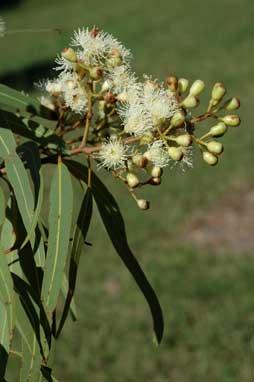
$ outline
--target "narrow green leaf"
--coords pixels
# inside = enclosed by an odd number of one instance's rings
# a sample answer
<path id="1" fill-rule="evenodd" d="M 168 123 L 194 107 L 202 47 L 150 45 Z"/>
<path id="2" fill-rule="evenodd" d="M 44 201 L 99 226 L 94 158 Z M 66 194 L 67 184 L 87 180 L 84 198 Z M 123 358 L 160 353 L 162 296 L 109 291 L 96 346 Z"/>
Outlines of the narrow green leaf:
<path id="1" fill-rule="evenodd" d="M 0 301 L 0 380 L 4 382 L 6 382 L 5 377 L 6 370 L 8 361 L 9 352 L 10 344 L 9 335 L 8 318 L 6 308 L 4 304 Z"/>
<path id="2" fill-rule="evenodd" d="M 7 311 L 5 306 L 3 302 L 0 301 L 0 345 L 4 348 L 8 355 L 10 346 L 9 331 L 8 320 Z"/>
<path id="3" fill-rule="evenodd" d="M 7 255 L 5 255 L 0 243 L 0 300 L 5 304 L 8 317 L 9 335 L 10 340 L 12 339 L 15 326 L 16 315 L 15 302 L 14 295 L 15 297 L 12 278 L 8 267 L 7 260 Z"/>
<path id="4" fill-rule="evenodd" d="M 42 287 L 42 299 L 49 311 L 53 311 L 55 309 L 61 286 L 64 269 L 68 253 L 69 242 L 71 226 L 73 202 L 73 193 L 70 173 L 65 165 L 59 161 L 57 168 L 52 180 L 50 195 L 49 229 L 48 248 L 45 266 L 45 272 Z"/>
<path id="5" fill-rule="evenodd" d="M 107 189 L 97 176 L 93 172 L 92 177 L 92 191 L 106 230 L 116 251 L 125 265 L 132 275 L 147 301 L 153 318 L 153 326 L 158 344 L 162 339 L 164 326 L 162 310 L 155 292 L 150 284 L 136 259 L 132 253 L 127 241 L 124 222 L 121 213 L 117 204 L 111 193 Z M 87 168 L 78 162 L 70 160 L 66 160 L 65 163 L 73 175 L 87 183 Z"/>
<path id="6" fill-rule="evenodd" d="M 5 216 L 5 211 L 6 205 L 5 196 L 1 186 L 0 184 L 0 228 L 2 224 L 3 224 Z"/>
<path id="7" fill-rule="evenodd" d="M 85 241 L 90 224 L 91 219 L 92 215 L 92 193 L 90 188 L 87 188 L 87 190 L 81 206 L 76 226 L 75 226 L 73 242 L 72 247 L 70 260 L 69 275 L 69 286 L 64 308 L 56 336 L 59 336 L 66 320 L 70 307 L 75 290 L 78 268 L 81 255 L 85 246 Z"/>
<path id="8" fill-rule="evenodd" d="M 65 273 L 63 274 L 62 285 L 61 289 L 64 299 L 66 300 L 68 294 L 69 286 L 68 280 L 66 275 Z M 70 307 L 70 311 L 73 321 L 76 321 L 77 319 L 77 310 L 75 301 L 73 296 Z"/>
<path id="9" fill-rule="evenodd" d="M 39 380 L 41 373 L 40 369 L 41 365 L 41 359 L 40 350 L 37 343 L 36 336 L 30 332 L 30 336 L 31 334 L 33 338 L 33 347 L 32 349 L 33 353 L 31 354 L 25 342 L 23 340 L 22 343 L 22 363 L 20 373 L 20 382 L 34 382 Z"/>
<path id="10" fill-rule="evenodd" d="M 22 219 L 27 232 L 31 233 L 31 245 L 34 246 L 35 242 L 35 233 L 30 230 L 34 225 L 34 197 L 26 170 L 21 160 L 15 151 L 16 149 L 16 144 L 13 135 L 11 131 L 0 128 L 0 154 L 4 159 L 8 178 L 13 188 Z M 43 266 L 45 261 L 45 253 L 42 239 L 41 238 L 36 253 L 35 258 L 37 266 Z"/>
<path id="11" fill-rule="evenodd" d="M 47 116 L 52 115 L 52 111 L 41 105 L 38 99 L 31 97 L 20 92 L 14 89 L 0 83 L 0 105 L 2 109 L 7 111 L 11 110 L 13 112 L 26 113 L 32 115 L 47 117 Z"/>

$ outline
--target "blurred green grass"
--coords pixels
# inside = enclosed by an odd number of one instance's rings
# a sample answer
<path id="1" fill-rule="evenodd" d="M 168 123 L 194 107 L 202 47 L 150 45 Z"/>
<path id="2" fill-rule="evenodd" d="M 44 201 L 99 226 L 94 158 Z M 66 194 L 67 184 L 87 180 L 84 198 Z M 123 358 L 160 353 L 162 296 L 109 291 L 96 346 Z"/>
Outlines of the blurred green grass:
<path id="1" fill-rule="evenodd" d="M 201 78 L 208 84 L 203 99 L 208 100 L 210 86 L 217 81 L 225 81 L 230 93 L 242 99 L 241 115 L 243 120 L 241 127 L 229 132 L 222 140 L 225 144 L 225 152 L 217 168 L 208 168 L 197 155 L 194 169 L 186 173 L 173 169 L 165 174 L 162 185 L 141 193 L 152 201 L 152 209 L 146 213 L 139 212 L 124 188 L 101 173 L 107 184 L 112 188 L 124 214 L 131 245 L 160 297 L 165 313 L 165 338 L 160 348 L 156 348 L 152 342 L 149 312 L 135 285 L 113 250 L 96 213 L 88 239 L 94 244 L 84 253 L 79 278 L 79 289 L 76 297 L 79 308 L 78 324 L 68 323 L 56 355 L 57 375 L 62 382 L 69 382 L 88 379 L 94 382 L 122 381 L 185 382 L 252 382 L 254 378 L 254 347 L 253 258 L 243 253 L 232 256 L 229 249 L 216 253 L 210 248 L 200 250 L 185 242 L 181 229 L 195 215 L 206 214 L 207 209 L 214 207 L 237 187 L 253 186 L 253 133 L 252 120 L 254 5 L 251 0 L 215 0 L 211 2 L 196 0 L 178 2 L 142 0 L 132 2 L 74 1 L 25 0 L 16 8 L 2 13 L 8 29 L 31 28 L 63 28 L 63 33 L 21 33 L 0 39 L 1 50 L 0 71 L 2 75 L 50 60 L 68 44 L 72 30 L 84 25 L 96 25 L 118 37 L 134 54 L 134 70 L 140 75 L 145 72 L 153 74 L 162 80 L 169 72 L 192 79 Z"/>

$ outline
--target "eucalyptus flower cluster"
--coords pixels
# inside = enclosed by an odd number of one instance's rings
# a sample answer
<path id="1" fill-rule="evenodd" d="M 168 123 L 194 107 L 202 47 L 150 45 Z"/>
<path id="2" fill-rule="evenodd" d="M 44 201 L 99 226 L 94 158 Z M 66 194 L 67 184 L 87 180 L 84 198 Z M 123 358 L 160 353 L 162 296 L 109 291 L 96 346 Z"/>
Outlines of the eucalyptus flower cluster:
<path id="1" fill-rule="evenodd" d="M 41 103 L 58 115 L 59 121 L 56 132 L 65 139 L 68 154 L 85 153 L 90 164 L 91 159 L 96 160 L 98 168 L 104 167 L 115 177 L 125 183 L 140 209 L 149 209 L 149 202 L 136 196 L 135 189 L 148 185 L 160 185 L 164 167 L 179 165 L 184 169 L 193 166 L 193 149 L 195 145 L 201 152 L 203 160 L 209 165 L 216 165 L 224 149 L 223 144 L 216 139 L 226 134 L 228 128 L 240 125 L 240 117 L 232 113 L 241 106 L 239 99 L 234 97 L 224 101 L 226 89 L 223 83 L 216 83 L 212 89 L 210 100 L 204 113 L 194 117 L 193 110 L 199 106 L 199 98 L 206 86 L 200 78 L 190 84 L 188 79 L 169 75 L 164 84 L 150 76 L 146 75 L 140 80 L 133 71 L 131 67 L 132 54 L 113 36 L 94 27 L 90 29 L 82 28 L 75 32 L 69 47 L 64 49 L 61 55 L 57 57 L 55 70 L 58 75 L 55 79 L 47 80 L 42 84 L 48 94 L 41 97 Z M 208 118 L 210 126 L 208 132 L 199 133 L 200 123 Z"/>

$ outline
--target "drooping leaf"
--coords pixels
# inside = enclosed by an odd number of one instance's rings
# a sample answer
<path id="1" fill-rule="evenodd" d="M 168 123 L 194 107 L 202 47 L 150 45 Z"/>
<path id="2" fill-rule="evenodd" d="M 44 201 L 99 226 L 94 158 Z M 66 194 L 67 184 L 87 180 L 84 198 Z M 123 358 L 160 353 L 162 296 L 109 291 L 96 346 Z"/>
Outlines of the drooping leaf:
<path id="1" fill-rule="evenodd" d="M 0 228 L 2 224 L 3 224 L 5 216 L 5 211 L 6 205 L 5 196 L 1 186 L 0 184 Z"/>
<path id="2" fill-rule="evenodd" d="M 16 144 L 13 135 L 11 131 L 0 128 L 0 155 L 5 161 L 5 166 L 9 181 L 13 188 L 21 216 L 25 227 L 28 233 L 31 233 L 31 227 L 35 226 L 34 219 L 34 207 L 35 203 L 33 194 L 29 180 L 28 175 L 22 162 L 18 155 L 16 153 Z M 39 244 L 37 243 L 36 253 L 35 257 L 37 266 L 44 266 L 45 258 L 45 253 L 42 239 L 39 237 Z M 34 246 L 36 238 L 33 231 L 31 235 L 31 245 Z"/>
<path id="3" fill-rule="evenodd" d="M 0 301 L 0 379 L 1 381 L 5 381 L 4 377 L 5 377 L 6 370 L 8 359 L 9 352 L 10 348 L 9 331 L 8 322 L 8 318 L 6 308 L 4 304 Z"/>
<path id="4" fill-rule="evenodd" d="M 69 286 L 68 280 L 66 274 L 64 273 L 62 281 L 62 285 L 61 289 L 64 299 L 66 300 L 68 294 Z M 77 319 L 77 310 L 75 301 L 73 296 L 70 307 L 70 311 L 73 321 L 76 321 Z"/>
<path id="5" fill-rule="evenodd" d="M 40 369 L 41 365 L 41 357 L 37 342 L 36 337 L 35 335 L 31 333 L 33 337 L 33 354 L 31 354 L 25 342 L 22 339 L 22 361 L 20 373 L 20 382 L 32 382 L 39 381 L 39 380 L 41 373 Z"/>
<path id="6" fill-rule="evenodd" d="M 148 281 L 144 273 L 132 252 L 128 244 L 126 235 L 124 222 L 121 213 L 117 204 L 111 193 L 107 189 L 97 176 L 93 172 L 92 177 L 92 192 L 107 232 L 116 251 L 125 265 L 132 275 L 143 294 L 150 308 L 153 319 L 153 325 L 156 338 L 158 343 L 160 343 L 163 335 L 163 331 L 164 327 L 162 310 L 159 302 L 154 290 Z M 65 163 L 73 175 L 87 183 L 88 177 L 88 172 L 85 166 L 73 160 L 65 160 Z"/>
<path id="7" fill-rule="evenodd" d="M 49 229 L 48 248 L 45 266 L 45 272 L 42 287 L 42 299 L 49 311 L 53 311 L 56 307 L 57 301 L 61 287 L 63 274 L 68 252 L 72 216 L 73 200 L 73 193 L 70 173 L 65 165 L 59 160 L 56 171 L 53 177 L 51 186 L 50 195 Z"/>
<path id="8" fill-rule="evenodd" d="M 92 193 L 90 187 L 88 187 L 82 203 L 77 222 L 75 226 L 74 235 L 71 252 L 70 262 L 69 269 L 69 286 L 64 308 L 60 322 L 57 332 L 57 337 L 59 336 L 63 327 L 69 311 L 74 293 L 75 291 L 77 275 L 80 258 L 85 246 L 85 241 L 87 233 L 89 228 L 92 215 Z"/>
<path id="9" fill-rule="evenodd" d="M 12 339 L 16 321 L 16 316 L 15 295 L 14 291 L 12 278 L 8 267 L 7 260 L 7 255 L 5 255 L 1 243 L 0 244 L 0 300 L 5 304 L 8 318 L 9 336 L 10 342 Z"/>
<path id="10" fill-rule="evenodd" d="M 42 366 L 41 370 L 42 374 L 46 381 L 51 382 L 59 382 L 52 374 L 52 369 L 48 367 Z"/>

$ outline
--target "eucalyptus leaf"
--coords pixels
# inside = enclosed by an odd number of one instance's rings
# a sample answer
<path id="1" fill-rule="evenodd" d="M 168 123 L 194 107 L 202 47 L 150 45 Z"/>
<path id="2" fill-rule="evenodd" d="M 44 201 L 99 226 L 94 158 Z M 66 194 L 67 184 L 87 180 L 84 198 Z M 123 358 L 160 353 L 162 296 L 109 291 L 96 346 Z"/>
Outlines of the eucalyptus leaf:
<path id="1" fill-rule="evenodd" d="M 49 311 L 53 311 L 56 307 L 57 301 L 61 288 L 64 269 L 68 253 L 72 217 L 73 201 L 73 194 L 71 176 L 66 166 L 59 161 L 52 180 L 49 201 L 50 206 L 49 221 L 49 227 L 48 248 L 45 266 L 45 272 L 42 285 L 42 300 Z"/>
<path id="2" fill-rule="evenodd" d="M 105 227 L 107 232 L 116 251 L 127 268 L 130 272 L 145 297 L 151 311 L 153 322 L 154 331 L 158 343 L 160 343 L 162 339 L 164 326 L 162 309 L 154 290 L 147 279 L 144 273 L 132 252 L 128 244 L 125 229 L 124 221 L 118 206 L 113 196 L 94 173 L 92 175 L 92 192 Z M 88 170 L 84 165 L 72 160 L 65 160 L 65 163 L 73 175 L 87 183 L 88 179 Z"/>
<path id="3" fill-rule="evenodd" d="M 57 332 L 57 337 L 59 336 L 63 327 L 69 311 L 72 301 L 73 296 L 75 291 L 79 261 L 85 247 L 85 242 L 87 234 L 89 228 L 92 215 L 92 193 L 90 187 L 88 187 L 82 203 L 77 222 L 75 226 L 74 235 L 71 252 L 69 270 L 69 286 L 64 308 L 60 322 Z"/>

